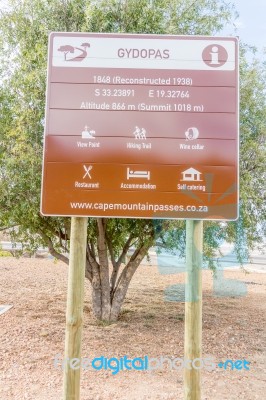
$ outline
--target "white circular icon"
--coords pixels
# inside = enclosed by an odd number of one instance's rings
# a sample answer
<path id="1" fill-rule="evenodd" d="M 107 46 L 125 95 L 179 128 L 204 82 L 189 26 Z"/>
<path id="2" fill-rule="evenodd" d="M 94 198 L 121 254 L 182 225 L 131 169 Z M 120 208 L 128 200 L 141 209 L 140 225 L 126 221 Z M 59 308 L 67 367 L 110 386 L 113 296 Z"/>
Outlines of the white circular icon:
<path id="1" fill-rule="evenodd" d="M 185 135 L 188 141 L 189 140 L 194 140 L 198 138 L 199 134 L 199 130 L 195 127 L 190 127 L 192 128 L 188 128 L 188 129 L 185 133 Z"/>

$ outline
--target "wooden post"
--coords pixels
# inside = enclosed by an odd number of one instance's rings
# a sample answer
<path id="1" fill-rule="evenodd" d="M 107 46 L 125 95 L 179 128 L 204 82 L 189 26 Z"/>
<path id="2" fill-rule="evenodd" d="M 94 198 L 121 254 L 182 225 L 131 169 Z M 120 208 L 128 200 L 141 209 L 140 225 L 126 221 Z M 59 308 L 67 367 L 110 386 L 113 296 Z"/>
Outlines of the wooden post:
<path id="1" fill-rule="evenodd" d="M 203 240 L 203 221 L 187 220 L 186 223 L 186 256 L 187 274 L 185 294 L 185 336 L 184 355 L 186 360 L 194 360 L 202 357 L 202 353 L 201 349 L 202 345 L 202 262 Z M 201 365 L 201 361 L 199 360 L 194 362 L 196 370 L 191 363 L 191 362 L 187 365 L 192 369 L 184 368 L 184 396 L 185 400 L 201 400 L 201 369 L 197 369 Z"/>
<path id="2" fill-rule="evenodd" d="M 83 322 L 84 287 L 85 274 L 86 254 L 87 226 L 88 218 L 86 217 L 72 217 L 71 222 L 70 253 L 68 276 L 67 309 L 66 314 L 66 328 L 65 345 L 64 368 L 63 397 L 64 400 L 79 400 L 80 398 L 81 342 Z M 76 364 L 74 359 L 78 359 L 78 364 Z M 78 365 L 80 368 L 74 368 Z M 71 359 L 74 362 L 71 364 Z"/>

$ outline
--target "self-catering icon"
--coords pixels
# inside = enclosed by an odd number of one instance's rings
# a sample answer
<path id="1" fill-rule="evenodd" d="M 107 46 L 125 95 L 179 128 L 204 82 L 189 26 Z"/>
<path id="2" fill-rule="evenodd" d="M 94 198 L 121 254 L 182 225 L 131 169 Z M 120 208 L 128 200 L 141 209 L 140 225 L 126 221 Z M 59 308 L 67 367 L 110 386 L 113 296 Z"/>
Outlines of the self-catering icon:
<path id="1" fill-rule="evenodd" d="M 182 175 L 182 181 L 202 181 L 201 177 L 202 173 L 195 169 L 191 167 L 192 168 L 190 168 L 186 170 L 181 173 Z"/>

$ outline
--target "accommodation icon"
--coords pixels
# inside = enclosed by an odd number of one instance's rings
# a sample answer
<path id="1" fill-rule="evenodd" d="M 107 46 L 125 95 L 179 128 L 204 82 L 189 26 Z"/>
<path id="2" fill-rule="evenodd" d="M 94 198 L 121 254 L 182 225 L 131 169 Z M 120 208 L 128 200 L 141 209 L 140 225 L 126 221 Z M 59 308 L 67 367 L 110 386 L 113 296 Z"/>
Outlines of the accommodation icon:
<path id="1" fill-rule="evenodd" d="M 182 181 L 202 181 L 201 177 L 202 173 L 192 167 L 182 172 Z"/>

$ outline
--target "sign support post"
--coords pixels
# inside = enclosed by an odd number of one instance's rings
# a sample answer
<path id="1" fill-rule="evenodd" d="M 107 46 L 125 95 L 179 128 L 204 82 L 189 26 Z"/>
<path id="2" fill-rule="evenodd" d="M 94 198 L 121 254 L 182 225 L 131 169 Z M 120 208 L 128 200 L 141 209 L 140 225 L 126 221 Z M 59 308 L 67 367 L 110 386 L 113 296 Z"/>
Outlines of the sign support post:
<path id="1" fill-rule="evenodd" d="M 184 400 L 201 400 L 201 371 L 200 367 L 202 348 L 202 262 L 203 240 L 203 220 L 186 220 L 186 258 L 187 274 L 185 290 L 185 327 L 184 354 L 185 360 L 190 360 L 190 361 L 184 371 Z"/>
<path id="2" fill-rule="evenodd" d="M 63 400 L 80 400 L 80 395 L 81 345 L 81 340 L 83 324 L 84 285 L 85 275 L 86 251 L 87 227 L 88 217 L 72 217 L 71 222 L 70 253 L 68 277 L 67 307 L 66 316 L 65 356 L 64 369 L 63 396 Z"/>
<path id="3" fill-rule="evenodd" d="M 234 220 L 238 219 L 239 146 L 238 39 L 230 37 L 150 35 L 69 32 L 52 32 L 49 39 L 49 48 L 42 186 L 41 213 L 45 216 L 72 216 L 66 329 L 64 385 L 64 400 L 79 400 L 80 362 L 86 247 L 87 217 L 114 218 L 162 218 L 162 213 L 166 218 L 186 220 L 186 252 L 187 274 L 185 309 L 185 356 L 187 360 L 184 379 L 185 400 L 200 400 L 201 337 L 202 333 L 202 272 L 203 220 Z"/>

